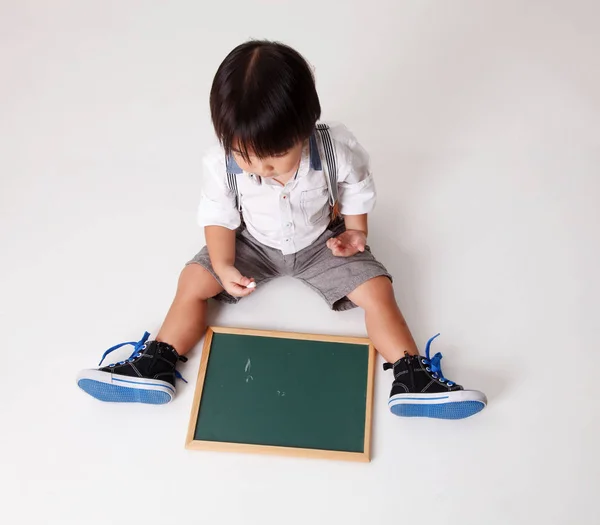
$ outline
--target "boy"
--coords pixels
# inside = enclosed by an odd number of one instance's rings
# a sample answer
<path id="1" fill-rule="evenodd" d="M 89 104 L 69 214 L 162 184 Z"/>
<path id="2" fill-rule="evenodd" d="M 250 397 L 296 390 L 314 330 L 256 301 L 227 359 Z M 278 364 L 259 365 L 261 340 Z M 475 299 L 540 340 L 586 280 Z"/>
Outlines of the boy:
<path id="1" fill-rule="evenodd" d="M 99 400 L 159 404 L 169 402 L 175 394 L 176 364 L 202 339 L 208 299 L 212 298 L 233 304 L 272 279 L 285 274 L 298 278 L 322 296 L 332 309 L 340 311 L 358 306 L 364 309 L 368 335 L 394 375 L 389 405 L 395 415 L 454 419 L 468 417 L 485 408 L 487 401 L 482 393 L 465 389 L 443 377 L 440 366 L 441 353 L 429 358 L 429 342 L 422 358 L 395 300 L 390 275 L 371 253 L 367 243 L 367 216 L 374 207 L 376 194 L 367 154 L 346 127 L 317 125 L 321 110 L 312 72 L 303 57 L 285 44 L 252 40 L 235 48 L 219 66 L 210 92 L 210 105 L 213 124 L 221 146 L 204 157 L 205 179 L 198 220 L 205 230 L 206 247 L 190 261 L 181 273 L 175 298 L 156 340 L 148 341 L 148 332 L 138 343 L 124 343 L 110 349 L 102 356 L 126 344 L 133 344 L 135 350 L 128 360 L 97 369 L 81 371 L 77 385 Z"/>

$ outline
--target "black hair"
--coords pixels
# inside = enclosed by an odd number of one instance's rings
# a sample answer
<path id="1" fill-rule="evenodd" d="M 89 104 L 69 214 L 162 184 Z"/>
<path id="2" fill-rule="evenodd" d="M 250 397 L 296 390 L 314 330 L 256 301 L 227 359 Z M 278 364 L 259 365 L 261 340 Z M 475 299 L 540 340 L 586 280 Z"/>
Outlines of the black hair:
<path id="1" fill-rule="evenodd" d="M 253 40 L 240 45 L 231 51 L 219 67 L 213 81 L 210 96 L 211 117 L 215 131 L 226 153 L 230 155 L 234 142 L 245 160 L 249 160 L 249 152 L 261 158 L 283 153 L 310 136 L 321 113 L 321 109 L 311 68 L 303 57 L 289 46 L 276 42 Z"/>

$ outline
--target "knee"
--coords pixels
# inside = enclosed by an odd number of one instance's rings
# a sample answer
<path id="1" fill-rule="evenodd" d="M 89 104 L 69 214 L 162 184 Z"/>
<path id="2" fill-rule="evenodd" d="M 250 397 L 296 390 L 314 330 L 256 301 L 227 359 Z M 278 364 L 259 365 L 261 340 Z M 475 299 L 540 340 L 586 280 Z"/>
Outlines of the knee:
<path id="1" fill-rule="evenodd" d="M 388 277 L 384 276 L 380 276 L 369 280 L 361 285 L 348 296 L 356 305 L 367 311 L 385 307 L 396 304 L 392 283 Z"/>
<path id="2" fill-rule="evenodd" d="M 222 291 L 222 288 L 212 274 L 199 264 L 188 264 L 182 271 L 179 278 L 177 291 L 178 296 L 196 300 L 207 300 L 213 297 Z"/>

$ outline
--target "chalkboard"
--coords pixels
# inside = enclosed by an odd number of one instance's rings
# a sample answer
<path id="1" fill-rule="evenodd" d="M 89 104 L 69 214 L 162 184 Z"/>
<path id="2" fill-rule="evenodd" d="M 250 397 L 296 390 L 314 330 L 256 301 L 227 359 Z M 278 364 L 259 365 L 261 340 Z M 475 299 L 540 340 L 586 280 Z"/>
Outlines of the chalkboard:
<path id="1" fill-rule="evenodd" d="M 251 452 L 361 461 L 369 461 L 375 351 L 369 339 L 361 338 L 211 327 L 206 333 L 185 448 L 224 451 Z"/>

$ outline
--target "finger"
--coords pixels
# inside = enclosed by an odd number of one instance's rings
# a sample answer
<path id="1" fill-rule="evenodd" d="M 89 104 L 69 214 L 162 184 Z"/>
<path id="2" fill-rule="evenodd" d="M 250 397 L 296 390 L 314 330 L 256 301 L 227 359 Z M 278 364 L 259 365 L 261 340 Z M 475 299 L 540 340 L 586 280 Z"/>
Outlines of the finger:
<path id="1" fill-rule="evenodd" d="M 366 245 L 364 241 L 360 240 L 354 243 L 354 247 L 360 252 L 364 252 L 366 247 Z"/>
<path id="2" fill-rule="evenodd" d="M 337 239 L 330 239 L 327 243 L 327 247 L 331 250 L 333 251 L 339 248 L 340 244 L 340 241 Z"/>
<path id="3" fill-rule="evenodd" d="M 231 282 L 228 292 L 235 297 L 244 297 L 249 295 L 254 292 L 255 288 L 249 288 L 242 286 L 237 283 Z"/>
<path id="4" fill-rule="evenodd" d="M 244 287 L 247 287 L 250 283 L 254 281 L 255 280 L 244 276 L 241 276 L 237 283 L 238 284 Z"/>
<path id="5" fill-rule="evenodd" d="M 229 293 L 234 297 L 238 298 L 242 298 L 248 296 L 253 293 L 255 289 L 250 289 L 242 288 L 238 291 L 230 290 Z"/>

